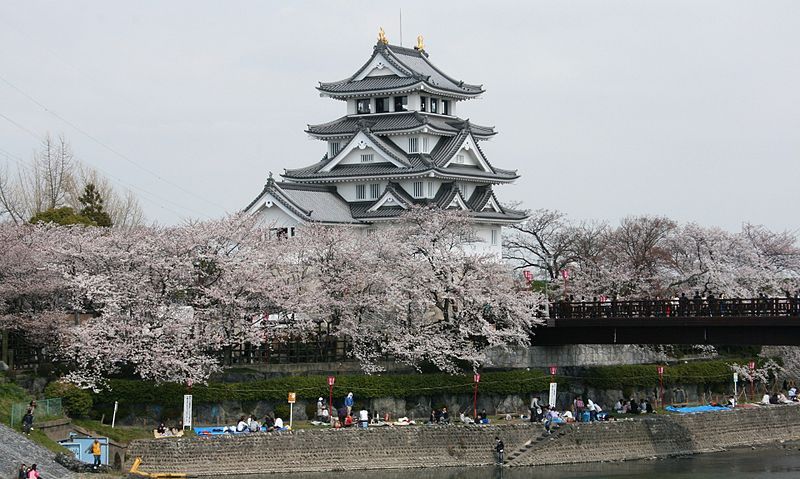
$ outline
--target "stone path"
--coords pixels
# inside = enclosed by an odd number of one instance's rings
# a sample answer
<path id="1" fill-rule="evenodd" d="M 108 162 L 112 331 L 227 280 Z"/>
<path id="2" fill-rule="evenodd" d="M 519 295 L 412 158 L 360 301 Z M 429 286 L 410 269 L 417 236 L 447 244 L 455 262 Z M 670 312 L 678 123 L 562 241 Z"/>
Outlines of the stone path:
<path id="1" fill-rule="evenodd" d="M 43 479 L 72 479 L 74 474 L 54 461 L 55 454 L 33 442 L 23 435 L 3 425 L 0 425 L 0 478 L 16 477 L 16 470 L 22 462 L 28 465 L 36 463 Z"/>

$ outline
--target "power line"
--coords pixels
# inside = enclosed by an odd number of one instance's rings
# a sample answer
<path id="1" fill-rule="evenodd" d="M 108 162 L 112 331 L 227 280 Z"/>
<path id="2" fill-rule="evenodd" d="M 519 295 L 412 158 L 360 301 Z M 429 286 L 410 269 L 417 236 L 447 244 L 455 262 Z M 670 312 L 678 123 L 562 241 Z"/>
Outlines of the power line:
<path id="1" fill-rule="evenodd" d="M 0 75 L 0 80 L 15 90 L 27 99 L 41 108 L 45 111 L 66 124 L 112 153 L 153 176 L 163 182 L 224 211 L 227 209 L 213 202 L 182 187 L 178 184 L 172 182 L 164 178 L 154 171 L 138 163 L 122 153 L 105 143 L 54 111 Z"/>
<path id="2" fill-rule="evenodd" d="M 187 208 L 173 201 L 124 181 L 118 177 L 105 171 L 99 167 L 91 164 L 88 165 L 119 185 L 131 190 L 137 190 L 143 199 L 160 208 L 176 215 L 182 220 L 186 220 L 186 215 L 166 207 L 161 203 L 147 196 L 151 196 L 163 202 L 169 203 L 179 208 L 187 211 L 195 215 L 201 216 L 203 215 L 189 208 Z M 10 123 L 30 135 L 38 141 L 42 139 L 29 129 L 4 114 L 0 113 L 0 117 L 4 118 Z M 1 148 L 0 151 L 8 158 L 13 160 L 22 168 L 29 171 L 29 167 L 23 159 Z"/>

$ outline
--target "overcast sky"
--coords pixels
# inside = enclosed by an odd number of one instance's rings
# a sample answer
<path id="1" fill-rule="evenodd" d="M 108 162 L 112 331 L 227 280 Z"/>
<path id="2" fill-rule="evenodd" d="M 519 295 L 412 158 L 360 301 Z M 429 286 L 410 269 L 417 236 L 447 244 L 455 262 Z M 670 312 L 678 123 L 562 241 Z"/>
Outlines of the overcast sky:
<path id="1" fill-rule="evenodd" d="M 307 123 L 326 122 L 344 114 L 345 103 L 318 97 L 317 82 L 339 80 L 352 74 L 370 55 L 381 25 L 392 43 L 400 43 L 399 5 L 403 4 L 403 44 L 410 47 L 421 32 L 432 61 L 455 78 L 486 86 L 482 98 L 460 104 L 459 115 L 500 131 L 484 148 L 491 162 L 499 167 L 519 169 L 522 176 L 514 185 L 497 188 L 501 201 L 519 201 L 527 208 L 560 209 L 575 218 L 617 220 L 630 214 L 656 214 L 737 230 L 744 220 L 779 229 L 798 229 L 800 160 L 800 1 L 579 1 L 517 2 L 371 1 L 213 2 L 7 1 L 0 2 L 0 115 L 0 157 L 0 163 L 29 158 L 46 131 L 67 136 L 79 158 L 138 192 L 149 219 L 170 224 L 188 217 L 213 217 L 241 209 L 259 193 L 268 174 L 317 162 L 326 146 L 303 133 Z"/>

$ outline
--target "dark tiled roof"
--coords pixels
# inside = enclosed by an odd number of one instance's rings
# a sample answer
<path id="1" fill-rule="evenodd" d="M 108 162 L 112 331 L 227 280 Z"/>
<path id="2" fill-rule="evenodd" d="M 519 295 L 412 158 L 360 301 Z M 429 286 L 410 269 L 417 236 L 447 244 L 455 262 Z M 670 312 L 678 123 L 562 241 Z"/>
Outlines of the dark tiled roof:
<path id="1" fill-rule="evenodd" d="M 412 111 L 407 112 L 364 115 L 355 115 L 345 116 L 330 122 L 308 126 L 307 133 L 314 136 L 324 137 L 335 136 L 348 136 L 367 126 L 372 132 L 377 134 L 420 129 L 426 127 L 444 134 L 457 135 L 467 124 L 476 138 L 484 139 L 495 135 L 494 127 L 479 126 L 458 118 L 435 115 Z"/>
<path id="2" fill-rule="evenodd" d="M 389 63 L 414 83 L 402 84 L 397 80 L 374 81 L 375 89 L 383 90 L 406 87 L 413 84 L 422 82 L 434 88 L 467 96 L 476 96 L 484 91 L 481 85 L 468 84 L 450 77 L 431 63 L 426 52 L 419 50 L 393 45 L 388 45 L 378 42 L 374 48 L 372 56 L 356 73 L 346 79 L 336 82 L 320 83 L 319 89 L 326 92 L 339 93 L 368 90 L 373 88 L 363 88 L 373 84 L 357 84 L 366 80 L 356 81 L 355 78 L 365 70 L 377 55 L 382 54 Z M 393 83 L 398 86 L 390 87 Z"/>
<path id="3" fill-rule="evenodd" d="M 482 209 L 493 195 L 493 191 L 491 185 L 484 185 L 476 187 L 473 193 L 467 202 L 467 205 L 473 210 L 477 211 L 481 211 Z"/>
<path id="4" fill-rule="evenodd" d="M 351 217 L 349 204 L 338 194 L 335 187 L 311 185 L 285 182 L 276 182 L 270 178 L 262 191 L 245 209 L 246 212 L 259 201 L 265 194 L 269 194 L 294 214 L 305 221 L 327 223 L 351 223 L 358 222 Z"/>
<path id="5" fill-rule="evenodd" d="M 381 76 L 367 77 L 359 81 L 341 82 L 321 84 L 319 89 L 327 92 L 336 93 L 349 93 L 369 91 L 393 90 L 407 88 L 422 82 L 418 78 L 410 77 L 399 77 L 395 75 L 389 75 L 387 76 Z"/>

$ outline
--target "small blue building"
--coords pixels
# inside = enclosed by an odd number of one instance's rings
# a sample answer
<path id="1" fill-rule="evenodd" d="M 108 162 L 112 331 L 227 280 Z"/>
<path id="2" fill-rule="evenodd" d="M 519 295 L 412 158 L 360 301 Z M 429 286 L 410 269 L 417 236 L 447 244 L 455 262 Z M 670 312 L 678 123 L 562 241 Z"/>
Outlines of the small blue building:
<path id="1" fill-rule="evenodd" d="M 101 464 L 105 465 L 109 465 L 109 439 L 106 437 L 98 437 L 80 436 L 73 432 L 68 439 L 63 440 L 58 442 L 64 447 L 73 453 L 78 460 L 90 464 L 94 462 L 94 458 L 91 451 L 91 446 L 96 438 L 101 444 Z"/>

